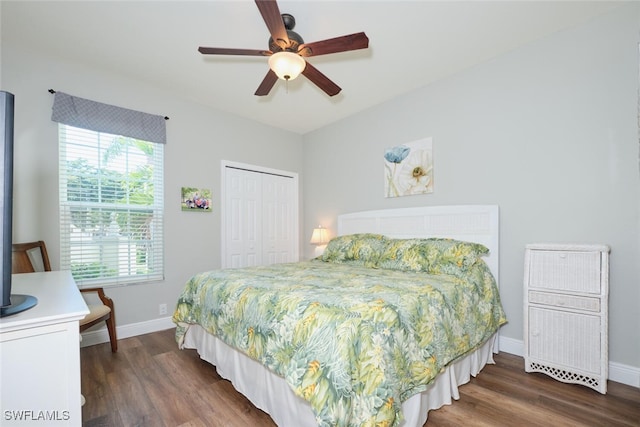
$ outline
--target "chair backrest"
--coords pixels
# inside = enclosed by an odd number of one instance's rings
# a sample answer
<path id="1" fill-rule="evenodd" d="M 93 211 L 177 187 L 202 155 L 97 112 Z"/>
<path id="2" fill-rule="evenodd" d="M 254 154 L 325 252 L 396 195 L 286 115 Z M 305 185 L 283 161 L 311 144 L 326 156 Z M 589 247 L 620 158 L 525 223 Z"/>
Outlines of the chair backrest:
<path id="1" fill-rule="evenodd" d="M 46 247 L 44 241 L 36 241 L 38 242 L 18 243 L 14 243 L 12 246 L 12 273 L 27 273 L 47 271 L 51 271 L 51 268 Z"/>

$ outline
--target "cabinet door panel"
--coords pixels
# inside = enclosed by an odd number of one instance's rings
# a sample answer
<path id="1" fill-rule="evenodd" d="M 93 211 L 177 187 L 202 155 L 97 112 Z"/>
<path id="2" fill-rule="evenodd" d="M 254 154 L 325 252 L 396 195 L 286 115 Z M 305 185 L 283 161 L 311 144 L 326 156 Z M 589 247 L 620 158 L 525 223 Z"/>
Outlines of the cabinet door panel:
<path id="1" fill-rule="evenodd" d="M 530 357 L 536 360 L 579 369 L 593 373 L 599 373 L 601 356 L 600 317 L 584 314 L 545 309 L 537 307 L 529 307 L 529 331 L 528 340 Z"/>
<path id="2" fill-rule="evenodd" d="M 44 326 L 4 333 L 0 341 L 0 352 L 2 359 L 0 390 L 0 407 L 2 418 L 0 425 L 8 427 L 13 426 L 81 426 L 80 397 L 80 366 L 78 321 Z"/>
<path id="3" fill-rule="evenodd" d="M 530 279 L 529 286 L 533 288 L 550 289 L 562 291 L 584 292 L 596 294 L 600 294 L 600 275 L 601 269 L 600 252 L 545 251 L 536 250 L 530 252 Z"/>

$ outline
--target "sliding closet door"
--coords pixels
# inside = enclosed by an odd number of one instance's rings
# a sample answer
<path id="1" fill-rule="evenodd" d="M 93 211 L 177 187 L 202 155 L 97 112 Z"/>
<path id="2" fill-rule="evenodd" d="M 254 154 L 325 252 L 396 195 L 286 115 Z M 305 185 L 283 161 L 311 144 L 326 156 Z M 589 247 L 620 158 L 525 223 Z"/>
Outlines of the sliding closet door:
<path id="1" fill-rule="evenodd" d="M 298 186 L 296 174 L 257 168 L 247 165 L 223 162 L 222 235 L 222 268 L 231 268 L 298 261 Z"/>
<path id="2" fill-rule="evenodd" d="M 262 219 L 262 175 L 235 168 L 226 168 L 226 193 L 222 208 L 226 214 L 223 220 L 223 237 L 226 243 L 226 250 L 222 253 L 223 260 L 222 267 L 238 267 L 259 265 L 263 264 L 262 255 L 262 227 L 260 223 Z"/>
<path id="3" fill-rule="evenodd" d="M 294 203 L 297 198 L 293 193 L 297 191 L 292 178 L 275 175 L 262 174 L 263 231 L 262 235 L 263 249 L 263 264 L 270 264 L 297 261 L 296 244 L 298 238 L 297 227 L 297 220 L 298 206 Z"/>

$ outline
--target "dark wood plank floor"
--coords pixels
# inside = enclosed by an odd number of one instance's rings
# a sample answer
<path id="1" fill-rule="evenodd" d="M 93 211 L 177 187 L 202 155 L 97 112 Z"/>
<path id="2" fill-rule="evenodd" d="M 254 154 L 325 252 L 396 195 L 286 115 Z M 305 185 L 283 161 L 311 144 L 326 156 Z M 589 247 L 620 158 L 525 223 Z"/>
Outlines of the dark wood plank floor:
<path id="1" fill-rule="evenodd" d="M 219 376 L 213 366 L 201 360 L 194 350 L 179 350 L 174 340 L 174 330 L 168 330 L 120 340 L 118 353 L 112 354 L 107 343 L 81 349 L 82 390 L 87 402 L 83 408 L 83 426 L 169 426 L 195 427 L 204 426 L 275 426 L 270 417 L 255 407 L 234 389 L 230 383 Z M 541 374 L 526 374 L 522 358 L 504 353 L 495 356 L 496 365 L 490 365 L 476 378 L 460 388 L 461 398 L 453 404 L 431 412 L 425 427 L 460 426 L 640 426 L 640 389 L 609 381 L 607 396 L 581 386 L 561 383 Z"/>

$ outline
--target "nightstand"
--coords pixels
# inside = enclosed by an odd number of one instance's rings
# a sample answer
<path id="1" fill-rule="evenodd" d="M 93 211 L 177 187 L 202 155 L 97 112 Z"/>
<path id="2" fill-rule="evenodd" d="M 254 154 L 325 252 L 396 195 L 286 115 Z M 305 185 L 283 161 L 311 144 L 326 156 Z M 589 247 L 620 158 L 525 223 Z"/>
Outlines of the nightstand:
<path id="1" fill-rule="evenodd" d="M 605 245 L 565 244 L 528 244 L 525 250 L 524 295 L 524 324 L 525 372 L 542 372 L 560 381 L 581 384 L 605 394 L 607 388 L 608 366 L 608 307 L 609 247 Z"/>

